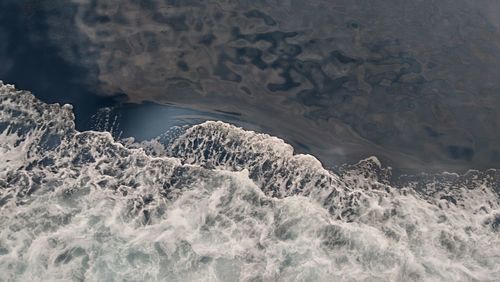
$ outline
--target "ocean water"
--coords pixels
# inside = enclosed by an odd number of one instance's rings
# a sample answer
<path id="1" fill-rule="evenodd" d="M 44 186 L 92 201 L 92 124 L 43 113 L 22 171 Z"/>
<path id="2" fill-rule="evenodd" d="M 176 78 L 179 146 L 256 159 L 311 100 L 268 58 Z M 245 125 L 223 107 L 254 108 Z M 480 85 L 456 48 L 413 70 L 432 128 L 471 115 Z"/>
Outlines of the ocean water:
<path id="1" fill-rule="evenodd" d="M 396 180 L 392 179 L 390 170 L 373 157 L 342 167 L 336 173 L 326 169 L 314 156 L 295 154 L 293 148 L 279 138 L 242 129 L 223 122 L 209 121 L 189 127 L 175 127 L 159 137 L 140 142 L 116 139 L 108 132 L 76 131 L 71 105 L 44 104 L 28 92 L 16 90 L 13 85 L 0 84 L 0 281 L 499 281 L 500 274 L 500 170 L 473 171 L 460 175 L 450 173 L 402 176 Z"/>
<path id="2" fill-rule="evenodd" d="M 394 172 L 409 173 L 450 171 L 463 173 L 471 168 L 484 170 L 500 164 L 500 111 L 500 79 L 500 2 L 496 0 L 391 0 L 377 1 L 355 0 L 262 1 L 248 0 L 139 0 L 45 0 L 1 0 L 0 7 L 0 79 L 32 92 L 46 103 L 72 104 L 78 131 L 93 129 L 89 118 L 103 107 L 119 107 L 124 102 L 143 114 L 123 116 L 136 124 L 153 111 L 163 112 L 159 106 L 176 107 L 167 116 L 176 118 L 179 109 L 202 121 L 208 117 L 279 137 L 303 152 L 312 154 L 327 166 L 353 162 L 375 154 L 385 164 L 392 166 Z M 155 121 L 172 119 L 151 118 L 147 126 L 125 127 L 123 136 L 152 136 L 146 129 L 165 129 Z M 230 115 L 213 117 L 222 112 Z M 138 102 L 150 103 L 143 107 Z"/>

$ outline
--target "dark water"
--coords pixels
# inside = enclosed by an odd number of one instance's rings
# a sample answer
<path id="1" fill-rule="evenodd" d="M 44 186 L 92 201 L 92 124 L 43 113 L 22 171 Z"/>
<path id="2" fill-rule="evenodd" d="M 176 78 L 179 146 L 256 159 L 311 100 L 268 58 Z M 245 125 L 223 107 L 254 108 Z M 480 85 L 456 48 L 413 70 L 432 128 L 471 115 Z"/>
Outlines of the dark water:
<path id="1" fill-rule="evenodd" d="M 49 103 L 68 103 L 74 106 L 77 124 L 80 129 L 89 129 L 92 125 L 86 120 L 101 107 L 114 105 L 114 99 L 99 96 L 86 85 L 82 83 L 89 71 L 84 68 L 67 62 L 59 55 L 58 48 L 47 39 L 48 27 L 45 21 L 46 15 L 34 5 L 31 9 L 28 1 L 3 1 L 0 5 L 0 44 L 2 67 L 0 67 L 0 76 L 3 81 L 14 84 L 20 89 L 33 91 L 41 99 Z"/>
<path id="2" fill-rule="evenodd" d="M 226 113 L 211 113 L 187 108 L 183 108 L 172 105 L 168 106 L 147 102 L 139 104 L 134 104 L 126 103 L 99 109 L 97 113 L 90 117 L 90 122 L 93 130 L 109 131 L 117 138 L 121 138 L 134 137 L 135 140 L 140 141 L 152 139 L 174 127 L 178 126 L 180 127 L 198 124 L 208 120 L 224 120 L 247 127 L 251 127 L 251 125 L 245 124 L 236 117 Z"/>
<path id="3" fill-rule="evenodd" d="M 497 16 L 500 6 L 494 1 L 387 1 L 374 3 L 370 1 L 319 1 L 253 1 L 113 1 L 109 2 L 43 1 L 3 1 L 0 8 L 0 57 L 3 63 L 0 72 L 0 79 L 32 92 L 46 102 L 73 103 L 79 129 L 96 127 L 95 115 L 100 108 L 113 106 L 111 119 L 119 117 L 113 129 L 118 135 L 145 138 L 159 134 L 172 125 L 193 124 L 208 119 L 218 119 L 283 138 L 301 152 L 312 153 L 329 167 L 373 155 L 399 170 L 432 171 L 496 168 L 500 162 L 500 115 L 496 109 L 500 104 L 500 21 Z"/>
<path id="4" fill-rule="evenodd" d="M 82 131 L 93 129 L 112 131 L 115 137 L 133 137 L 139 140 L 151 139 L 166 131 L 174 126 L 193 125 L 208 119 L 219 119 L 239 123 L 234 113 L 212 113 L 186 108 L 177 107 L 173 105 L 163 105 L 147 102 L 139 104 L 133 104 L 124 102 L 125 94 L 121 93 L 104 93 L 96 86 L 89 85 L 90 70 L 66 60 L 61 56 L 59 47 L 49 40 L 49 28 L 46 23 L 47 15 L 53 12 L 57 14 L 61 11 L 47 12 L 41 8 L 43 3 L 35 1 L 6 1 L 1 3 L 0 24 L 0 55 L 3 63 L 0 69 L 0 76 L 3 81 L 16 85 L 20 89 L 30 90 L 40 99 L 48 103 L 73 104 L 77 128 Z M 62 13 L 70 11 L 62 9 Z"/>

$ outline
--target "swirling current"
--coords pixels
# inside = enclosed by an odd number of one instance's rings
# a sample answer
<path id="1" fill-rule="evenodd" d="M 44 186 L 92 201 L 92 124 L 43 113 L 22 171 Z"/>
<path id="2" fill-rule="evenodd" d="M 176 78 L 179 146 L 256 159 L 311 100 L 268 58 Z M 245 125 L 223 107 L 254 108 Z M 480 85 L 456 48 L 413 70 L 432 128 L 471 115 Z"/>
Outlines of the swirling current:
<path id="1" fill-rule="evenodd" d="M 498 281 L 500 277 L 500 170 L 470 171 L 463 175 L 448 173 L 394 177 L 374 156 L 353 165 L 345 165 L 334 172 L 324 168 L 314 156 L 294 154 L 292 147 L 276 137 L 244 130 L 222 122 L 210 121 L 187 128 L 179 128 L 149 141 L 115 140 L 108 132 L 76 131 L 71 105 L 45 104 L 28 92 L 16 90 L 14 86 L 0 83 L 0 270 L 2 281 Z"/>

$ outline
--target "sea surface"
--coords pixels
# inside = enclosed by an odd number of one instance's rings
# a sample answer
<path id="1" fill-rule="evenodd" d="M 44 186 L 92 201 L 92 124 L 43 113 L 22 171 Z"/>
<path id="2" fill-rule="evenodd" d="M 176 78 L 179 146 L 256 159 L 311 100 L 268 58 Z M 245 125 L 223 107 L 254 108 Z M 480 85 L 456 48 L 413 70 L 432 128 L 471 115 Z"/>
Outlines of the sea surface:
<path id="1" fill-rule="evenodd" d="M 367 1 L 362 0 L 262 1 L 157 1 L 5 0 L 0 3 L 0 79 L 32 92 L 44 102 L 71 103 L 74 107 L 77 128 L 81 130 L 96 129 L 94 115 L 103 108 L 109 107 L 119 116 L 115 126 L 124 125 L 124 129 L 108 129 L 124 136 L 145 139 L 161 134 L 172 124 L 187 125 L 206 120 L 220 120 L 281 138 L 301 152 L 313 154 L 327 166 L 334 167 L 374 155 L 398 173 L 438 172 L 447 171 L 464 173 L 469 169 L 499 168 L 500 159 L 500 94 L 500 4 L 493 0 L 476 1 L 470 0 L 407 0 Z"/>
<path id="2" fill-rule="evenodd" d="M 349 0 L 273 1 L 145 0 L 6 0 L 0 1 L 0 281 L 500 281 L 500 36 L 500 4 L 494 0 L 391 0 L 379 1 Z"/>

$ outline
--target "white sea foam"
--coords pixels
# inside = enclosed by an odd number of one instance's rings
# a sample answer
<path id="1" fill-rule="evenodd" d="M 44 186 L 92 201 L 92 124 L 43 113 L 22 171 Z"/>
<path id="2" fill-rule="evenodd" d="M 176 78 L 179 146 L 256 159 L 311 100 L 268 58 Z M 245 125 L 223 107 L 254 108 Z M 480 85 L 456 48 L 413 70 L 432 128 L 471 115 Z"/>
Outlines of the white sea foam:
<path id="1" fill-rule="evenodd" d="M 152 141 L 141 144 L 122 144 L 114 140 L 109 133 L 75 131 L 70 106 L 45 105 L 28 93 L 0 84 L 0 280 L 11 281 L 346 281 L 497 281 L 500 277 L 500 215 L 498 171 L 474 172 L 462 176 L 453 174 L 408 176 L 396 186 L 389 181 L 390 172 L 373 157 L 343 168 L 338 174 L 328 171 L 312 156 L 294 155 L 293 148 L 277 138 L 243 130 L 221 122 L 208 122 L 192 127 L 168 142 Z"/>

